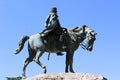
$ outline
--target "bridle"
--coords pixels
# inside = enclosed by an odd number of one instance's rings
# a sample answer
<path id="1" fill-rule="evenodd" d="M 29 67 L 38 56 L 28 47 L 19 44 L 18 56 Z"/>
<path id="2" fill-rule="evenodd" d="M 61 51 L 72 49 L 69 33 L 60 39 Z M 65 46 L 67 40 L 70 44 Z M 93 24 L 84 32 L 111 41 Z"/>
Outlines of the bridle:
<path id="1" fill-rule="evenodd" d="M 80 43 L 81 47 L 86 50 L 87 50 L 87 47 L 89 43 L 88 42 L 93 41 L 95 41 L 96 40 L 95 35 L 97 34 L 91 34 L 95 32 L 93 30 L 89 32 L 85 32 L 85 31 L 84 29 L 84 33 L 85 37 L 84 35 L 83 39 L 87 39 L 88 40 L 87 44 L 86 44 L 83 42 Z"/>
<path id="2" fill-rule="evenodd" d="M 78 40 L 77 39 L 78 42 L 76 43 L 79 43 L 82 48 L 86 50 L 89 50 L 89 46 L 93 46 L 91 45 L 93 44 L 95 39 L 97 39 L 95 37 L 96 33 L 92 30 L 90 29 L 85 25 L 83 25 L 82 28 L 77 27 L 73 29 L 73 30 L 77 36 Z M 84 40 L 87 39 L 87 43 L 85 45 Z"/>

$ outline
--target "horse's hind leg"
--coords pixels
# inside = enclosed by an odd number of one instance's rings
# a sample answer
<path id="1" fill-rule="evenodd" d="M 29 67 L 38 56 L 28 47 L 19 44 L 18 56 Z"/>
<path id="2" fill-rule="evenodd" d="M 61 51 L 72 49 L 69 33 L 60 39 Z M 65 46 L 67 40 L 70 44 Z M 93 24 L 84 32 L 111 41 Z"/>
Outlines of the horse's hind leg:
<path id="1" fill-rule="evenodd" d="M 22 75 L 22 78 L 26 78 L 26 74 L 25 76 L 26 71 L 26 67 L 27 67 L 29 63 L 33 61 L 33 57 L 31 56 L 29 56 L 24 62 Z"/>
<path id="2" fill-rule="evenodd" d="M 42 64 L 39 60 L 39 59 L 43 54 L 45 52 L 43 52 L 39 50 L 38 50 L 34 60 L 41 68 L 42 66 L 43 72 L 44 73 L 48 72 L 47 71 L 46 66 Z"/>
<path id="3" fill-rule="evenodd" d="M 46 73 L 47 71 L 46 66 L 45 66 L 38 60 L 37 62 L 35 61 L 38 65 L 42 67 L 43 71 L 43 73 Z"/>
<path id="4" fill-rule="evenodd" d="M 26 74 L 26 68 L 30 62 L 32 62 L 36 54 L 35 51 L 30 48 L 29 44 L 28 43 L 28 48 L 29 56 L 24 62 L 22 73 L 22 78 L 26 78 L 25 72 Z"/>
<path id="5" fill-rule="evenodd" d="M 26 68 L 31 61 L 32 61 L 31 57 L 28 57 L 24 62 L 22 73 L 22 78 L 26 78 L 25 72 L 26 74 Z"/>

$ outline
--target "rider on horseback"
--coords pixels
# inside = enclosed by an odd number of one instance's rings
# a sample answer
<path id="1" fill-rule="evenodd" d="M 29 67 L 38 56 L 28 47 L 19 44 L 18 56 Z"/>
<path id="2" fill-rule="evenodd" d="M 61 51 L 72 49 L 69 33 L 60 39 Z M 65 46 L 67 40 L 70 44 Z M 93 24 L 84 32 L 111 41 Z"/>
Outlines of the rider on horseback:
<path id="1" fill-rule="evenodd" d="M 62 35 L 60 34 L 64 33 L 64 30 L 62 30 L 66 28 L 62 28 L 60 25 L 57 13 L 57 8 L 55 7 L 52 8 L 51 9 L 50 14 L 48 16 L 46 20 L 46 24 L 45 25 L 46 29 L 42 31 L 44 32 L 41 33 L 41 35 L 43 38 L 49 34 L 50 33 L 54 33 L 54 35 L 58 35 L 55 37 L 58 37 L 54 40 L 58 43 L 61 43 L 62 41 L 61 37 L 62 39 Z M 63 54 L 59 52 L 59 53 L 56 54 L 58 55 L 63 55 Z"/>

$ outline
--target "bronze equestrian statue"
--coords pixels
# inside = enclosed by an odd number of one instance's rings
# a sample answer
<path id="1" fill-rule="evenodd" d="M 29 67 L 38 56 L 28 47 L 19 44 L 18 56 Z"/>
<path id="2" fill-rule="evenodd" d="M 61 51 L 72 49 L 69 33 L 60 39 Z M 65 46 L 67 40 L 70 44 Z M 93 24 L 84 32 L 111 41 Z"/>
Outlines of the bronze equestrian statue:
<path id="1" fill-rule="evenodd" d="M 43 69 L 43 73 L 46 73 L 47 71 L 46 66 L 42 64 L 40 60 L 38 59 L 45 53 L 43 52 L 54 53 L 66 52 L 66 63 L 65 72 L 74 72 L 73 67 L 73 59 L 74 51 L 78 49 L 79 45 L 80 45 L 85 49 L 89 51 L 92 51 L 93 50 L 93 46 L 94 42 L 96 39 L 96 32 L 85 25 L 81 26 L 80 28 L 80 26 L 72 28 L 67 28 L 66 32 L 62 33 L 62 41 L 59 43 L 66 46 L 64 49 L 63 46 L 60 46 L 58 49 L 58 41 L 54 40 L 56 39 L 56 35 L 51 33 L 52 34 L 48 34 L 44 39 L 43 36 L 43 32 L 39 33 L 29 36 L 23 36 L 20 41 L 19 44 L 18 49 L 15 50 L 15 54 L 17 54 L 23 49 L 24 45 L 24 44 L 28 39 L 28 47 L 29 57 L 25 60 L 22 72 L 22 77 L 25 78 L 26 78 L 25 72 L 26 70 L 26 68 L 30 62 L 34 61 Z M 82 43 L 86 38 L 87 43 L 88 44 L 84 45 Z"/>

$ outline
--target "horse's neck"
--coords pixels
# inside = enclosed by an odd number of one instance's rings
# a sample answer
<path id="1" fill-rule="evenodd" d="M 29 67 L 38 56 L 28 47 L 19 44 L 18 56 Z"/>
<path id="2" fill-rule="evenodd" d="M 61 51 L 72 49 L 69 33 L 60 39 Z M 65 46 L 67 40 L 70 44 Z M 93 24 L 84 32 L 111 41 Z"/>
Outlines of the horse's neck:
<path id="1" fill-rule="evenodd" d="M 69 36 L 74 38 L 74 41 L 78 40 L 77 39 L 77 35 L 71 30 L 73 29 L 69 29 L 67 30 L 69 35 Z"/>
<path id="2" fill-rule="evenodd" d="M 72 30 L 74 29 L 68 29 L 69 36 L 73 37 L 75 42 L 75 50 L 78 49 L 79 46 L 81 42 L 83 42 L 84 39 L 80 38 L 78 38 L 78 37 Z"/>

